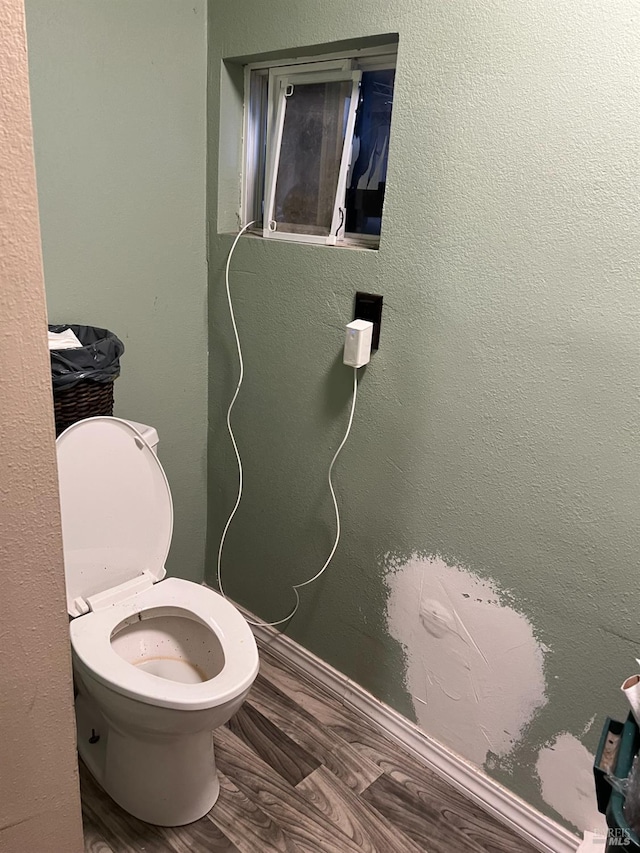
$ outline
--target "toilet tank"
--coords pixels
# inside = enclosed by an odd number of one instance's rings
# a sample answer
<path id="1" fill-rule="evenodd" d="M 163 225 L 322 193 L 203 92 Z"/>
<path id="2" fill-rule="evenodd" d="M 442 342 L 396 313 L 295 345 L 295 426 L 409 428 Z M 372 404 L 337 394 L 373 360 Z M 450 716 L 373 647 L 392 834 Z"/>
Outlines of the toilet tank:
<path id="1" fill-rule="evenodd" d="M 159 439 L 157 431 L 154 427 L 133 421 L 127 419 L 127 422 L 137 430 L 144 438 L 156 455 L 157 455 L 157 447 Z"/>

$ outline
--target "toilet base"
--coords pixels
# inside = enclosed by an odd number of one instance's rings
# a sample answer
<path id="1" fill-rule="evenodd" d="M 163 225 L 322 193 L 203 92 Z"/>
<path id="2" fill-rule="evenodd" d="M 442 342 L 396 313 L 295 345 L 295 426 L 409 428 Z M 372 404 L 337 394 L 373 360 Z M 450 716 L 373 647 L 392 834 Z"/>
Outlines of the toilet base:
<path id="1" fill-rule="evenodd" d="M 219 794 L 219 782 L 215 766 L 212 732 L 208 731 L 176 736 L 160 735 L 136 736 L 114 729 L 87 695 L 81 692 L 76 698 L 76 714 L 78 749 L 80 756 L 95 779 L 110 797 L 127 812 L 144 821 L 159 826 L 179 826 L 194 822 L 208 813 L 215 803 Z"/>
<path id="2" fill-rule="evenodd" d="M 90 708 L 84 696 L 78 693 L 75 700 L 77 743 L 78 752 L 87 768 L 99 784 L 103 786 L 108 725 L 96 707 Z"/>

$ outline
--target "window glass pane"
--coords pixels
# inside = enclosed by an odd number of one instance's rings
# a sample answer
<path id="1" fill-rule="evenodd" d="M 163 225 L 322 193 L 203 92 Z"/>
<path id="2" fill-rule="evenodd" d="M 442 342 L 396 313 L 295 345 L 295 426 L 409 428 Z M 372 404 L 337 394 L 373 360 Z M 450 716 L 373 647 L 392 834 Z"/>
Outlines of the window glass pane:
<path id="1" fill-rule="evenodd" d="M 346 231 L 353 233 L 380 235 L 382 211 L 385 190 L 395 70 L 388 70 L 365 71 L 362 75 L 360 101 L 355 124 L 351 172 L 347 181 L 346 216 Z"/>
<path id="2" fill-rule="evenodd" d="M 352 88 L 352 80 L 319 83 L 295 83 L 292 93 L 287 99 L 275 193 L 274 217 L 278 231 L 328 236 L 331 227 L 344 141 L 346 121 Z"/>

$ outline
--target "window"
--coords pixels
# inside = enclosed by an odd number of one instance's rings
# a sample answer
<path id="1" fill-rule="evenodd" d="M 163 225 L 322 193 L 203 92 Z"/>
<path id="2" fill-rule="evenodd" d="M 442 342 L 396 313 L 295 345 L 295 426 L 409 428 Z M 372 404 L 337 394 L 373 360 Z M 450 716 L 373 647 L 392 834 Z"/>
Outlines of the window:
<path id="1" fill-rule="evenodd" d="M 248 97 L 246 103 L 243 196 L 243 220 L 260 222 L 259 230 L 266 239 L 280 239 L 333 245 L 349 243 L 377 247 L 379 243 L 386 178 L 397 46 L 358 51 L 357 56 L 327 57 L 311 60 L 289 61 L 285 64 L 259 63 L 246 67 L 245 80 Z"/>

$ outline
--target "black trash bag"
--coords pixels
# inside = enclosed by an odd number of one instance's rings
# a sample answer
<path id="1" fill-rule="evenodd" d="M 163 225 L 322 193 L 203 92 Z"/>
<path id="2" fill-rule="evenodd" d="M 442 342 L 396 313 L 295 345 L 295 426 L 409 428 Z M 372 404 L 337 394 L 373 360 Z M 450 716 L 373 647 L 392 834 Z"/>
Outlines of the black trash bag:
<path id="1" fill-rule="evenodd" d="M 81 381 L 87 379 L 99 383 L 112 382 L 120 373 L 120 357 L 124 352 L 124 345 L 116 335 L 105 329 L 88 326 L 69 324 L 47 326 L 50 332 L 58 333 L 71 329 L 79 339 L 83 346 L 79 348 L 50 351 L 53 388 L 57 390 L 72 388 Z"/>

